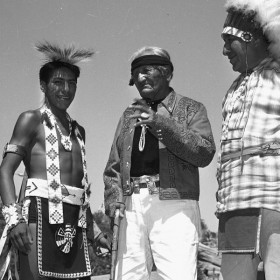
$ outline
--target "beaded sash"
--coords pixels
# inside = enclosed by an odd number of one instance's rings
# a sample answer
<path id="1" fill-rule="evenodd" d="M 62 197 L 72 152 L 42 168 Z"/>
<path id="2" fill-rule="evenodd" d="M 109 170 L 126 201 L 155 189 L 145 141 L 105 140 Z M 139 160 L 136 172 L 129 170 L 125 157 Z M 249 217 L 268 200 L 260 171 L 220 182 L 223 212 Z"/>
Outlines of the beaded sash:
<path id="1" fill-rule="evenodd" d="M 46 159 L 46 167 L 48 186 L 49 224 L 59 224 L 64 222 L 63 215 L 63 205 L 62 186 L 60 176 L 59 151 L 59 147 L 57 133 L 55 126 L 59 126 L 58 125 L 54 116 L 50 110 L 45 104 L 40 110 L 41 115 L 48 118 L 49 122 L 43 118 L 43 122 L 45 133 Z M 84 176 L 83 177 L 82 184 L 84 187 L 84 201 L 80 208 L 78 226 L 86 229 L 86 211 L 88 207 L 89 203 L 89 198 L 87 194 L 88 186 L 89 188 L 88 181 L 87 172 L 85 151 L 85 147 L 84 142 L 76 125 L 74 131 L 77 140 L 80 146 L 82 159 Z"/>

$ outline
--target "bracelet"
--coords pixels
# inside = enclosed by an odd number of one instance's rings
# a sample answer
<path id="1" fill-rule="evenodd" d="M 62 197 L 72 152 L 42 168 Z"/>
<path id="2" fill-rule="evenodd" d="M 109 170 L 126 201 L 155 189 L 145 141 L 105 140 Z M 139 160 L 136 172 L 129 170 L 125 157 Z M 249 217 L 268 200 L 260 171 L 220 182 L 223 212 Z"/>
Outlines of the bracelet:
<path id="1" fill-rule="evenodd" d="M 26 222 L 22 215 L 22 207 L 17 203 L 13 203 L 9 205 L 4 205 L 2 208 L 2 214 L 8 227 L 8 232 L 9 232 L 16 226 L 20 223 Z"/>
<path id="2" fill-rule="evenodd" d="M 17 154 L 23 157 L 24 158 L 26 157 L 27 153 L 26 149 L 25 147 L 20 145 L 12 144 L 7 143 L 4 148 L 3 155 L 2 157 L 4 158 L 5 157 L 7 153 L 12 153 Z"/>

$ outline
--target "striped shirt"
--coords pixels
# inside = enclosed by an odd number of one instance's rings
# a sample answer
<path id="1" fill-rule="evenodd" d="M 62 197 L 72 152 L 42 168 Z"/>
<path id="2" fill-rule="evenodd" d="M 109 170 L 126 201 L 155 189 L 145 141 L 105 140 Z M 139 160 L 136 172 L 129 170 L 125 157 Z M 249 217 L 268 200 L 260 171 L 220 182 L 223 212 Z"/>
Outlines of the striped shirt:
<path id="1" fill-rule="evenodd" d="M 258 208 L 262 207 L 274 210 L 280 211 L 280 154 L 280 121 L 280 63 L 267 58 L 250 74 L 246 76 L 242 74 L 235 80 L 224 98 L 222 112 L 223 116 L 222 131 L 218 161 L 217 178 L 219 184 L 219 188 L 217 192 L 217 214 L 229 211 L 248 208 Z M 262 154 L 262 150 L 269 148 L 270 154 Z"/>

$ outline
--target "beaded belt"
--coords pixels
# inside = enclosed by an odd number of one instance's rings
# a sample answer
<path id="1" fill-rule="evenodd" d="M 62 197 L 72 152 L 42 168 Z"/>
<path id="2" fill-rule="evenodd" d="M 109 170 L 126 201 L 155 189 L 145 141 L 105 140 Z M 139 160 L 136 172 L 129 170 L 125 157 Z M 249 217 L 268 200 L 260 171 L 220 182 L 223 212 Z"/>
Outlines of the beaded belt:
<path id="1" fill-rule="evenodd" d="M 40 179 L 34 178 L 28 178 L 27 183 L 25 194 L 26 197 L 31 196 L 36 196 L 49 199 L 48 198 L 48 184 L 47 180 Z M 82 206 L 81 205 L 83 204 L 84 196 L 84 189 L 71 186 L 67 185 L 61 184 L 62 192 L 62 201 L 69 204 Z"/>
<path id="2" fill-rule="evenodd" d="M 138 177 L 131 177 L 131 184 L 130 184 L 133 193 L 138 194 L 140 193 L 140 189 L 143 188 L 148 188 L 149 192 L 149 194 L 158 194 L 159 192 L 160 181 L 159 180 L 159 175 L 157 174 L 158 175 L 153 175 L 151 176 L 145 175 Z"/>

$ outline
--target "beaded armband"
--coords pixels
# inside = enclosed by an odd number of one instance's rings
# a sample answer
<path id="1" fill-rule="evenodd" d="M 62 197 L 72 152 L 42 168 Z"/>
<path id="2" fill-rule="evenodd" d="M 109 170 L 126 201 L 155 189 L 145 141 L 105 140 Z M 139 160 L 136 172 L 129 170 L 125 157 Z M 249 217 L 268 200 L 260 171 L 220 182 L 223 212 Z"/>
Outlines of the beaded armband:
<path id="1" fill-rule="evenodd" d="M 24 147 L 20 145 L 12 144 L 7 143 L 4 148 L 3 154 L 3 158 L 5 157 L 7 153 L 14 153 L 19 155 L 23 157 L 23 158 L 25 157 L 27 153 L 25 148 Z"/>
<path id="2" fill-rule="evenodd" d="M 22 215 L 22 207 L 17 203 L 13 203 L 9 205 L 4 205 L 2 208 L 2 214 L 8 227 L 8 232 L 9 232 L 16 226 L 20 223 L 26 222 Z"/>

